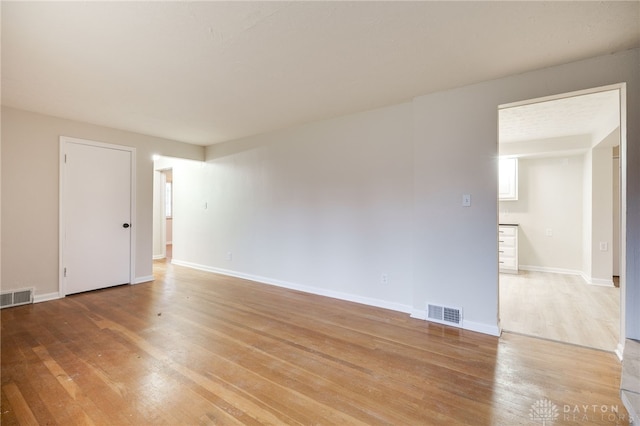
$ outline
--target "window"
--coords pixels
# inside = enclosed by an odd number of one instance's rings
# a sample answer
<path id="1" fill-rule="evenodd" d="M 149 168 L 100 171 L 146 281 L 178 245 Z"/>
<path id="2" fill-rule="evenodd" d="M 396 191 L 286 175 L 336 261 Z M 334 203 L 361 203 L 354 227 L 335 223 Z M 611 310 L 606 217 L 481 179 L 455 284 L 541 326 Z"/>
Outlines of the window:
<path id="1" fill-rule="evenodd" d="M 517 158 L 499 158 L 499 200 L 518 200 L 518 162 Z"/>

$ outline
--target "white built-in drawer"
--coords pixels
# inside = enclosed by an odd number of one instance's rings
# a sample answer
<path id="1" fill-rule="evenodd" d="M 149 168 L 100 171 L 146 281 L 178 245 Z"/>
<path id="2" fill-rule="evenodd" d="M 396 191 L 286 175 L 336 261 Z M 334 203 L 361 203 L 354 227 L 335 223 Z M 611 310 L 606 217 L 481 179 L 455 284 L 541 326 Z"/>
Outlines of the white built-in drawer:
<path id="1" fill-rule="evenodd" d="M 499 268 L 501 272 L 514 273 L 518 273 L 519 266 L 518 257 L 518 226 L 499 225 L 498 230 L 498 239 L 499 243 L 498 246 L 499 254 L 498 258 L 499 262 Z"/>
<path id="2" fill-rule="evenodd" d="M 500 247 L 499 250 L 499 256 L 500 258 L 507 257 L 511 257 L 515 258 L 516 252 L 515 247 Z"/>
<path id="3" fill-rule="evenodd" d="M 516 243 L 516 238 L 507 236 L 499 235 L 498 241 L 499 243 L 499 247 L 515 247 Z"/>
<path id="4" fill-rule="evenodd" d="M 499 229 L 499 236 L 515 236 L 516 234 L 516 228 L 512 226 L 500 226 Z"/>
<path id="5" fill-rule="evenodd" d="M 500 268 L 515 268 L 516 266 L 516 259 L 513 257 L 509 258 L 500 258 L 499 260 L 499 264 Z"/>

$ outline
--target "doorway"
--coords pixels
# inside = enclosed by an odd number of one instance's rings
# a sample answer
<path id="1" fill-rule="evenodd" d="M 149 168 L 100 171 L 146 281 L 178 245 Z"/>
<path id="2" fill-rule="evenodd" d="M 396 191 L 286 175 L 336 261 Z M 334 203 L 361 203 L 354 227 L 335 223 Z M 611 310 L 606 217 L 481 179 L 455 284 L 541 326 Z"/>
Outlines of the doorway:
<path id="1" fill-rule="evenodd" d="M 163 213 L 164 219 L 164 230 L 165 240 L 164 244 L 165 248 L 165 257 L 168 263 L 171 261 L 173 254 L 173 169 L 166 169 L 161 172 L 164 176 L 164 201 L 163 199 L 164 209 Z"/>
<path id="2" fill-rule="evenodd" d="M 135 209 L 134 185 L 135 177 L 135 148 L 66 137 L 60 137 L 60 264 L 59 293 L 65 295 L 130 283 L 134 275 L 132 258 L 135 227 L 132 221 Z"/>
<path id="3" fill-rule="evenodd" d="M 624 95 L 625 88 L 622 84 L 499 106 L 499 155 L 517 160 L 519 196 L 510 200 L 499 200 L 499 222 L 518 226 L 518 266 L 516 274 L 500 273 L 499 283 L 501 327 L 505 330 L 618 352 L 624 337 L 622 293 L 624 289 L 624 276 L 619 278 L 620 288 L 615 288 L 613 276 L 617 268 L 622 275 L 625 268 L 623 229 L 614 230 L 616 220 L 624 227 L 624 180 L 626 141 Z M 614 158 L 619 156 L 622 173 L 616 174 Z M 614 267 L 614 256 L 620 252 L 618 268 Z"/>
<path id="4" fill-rule="evenodd" d="M 173 167 L 180 160 L 170 157 L 154 156 L 153 215 L 153 259 L 157 261 L 162 260 L 170 263 L 173 256 L 173 220 L 174 216 L 173 201 L 174 197 L 173 172 Z"/>

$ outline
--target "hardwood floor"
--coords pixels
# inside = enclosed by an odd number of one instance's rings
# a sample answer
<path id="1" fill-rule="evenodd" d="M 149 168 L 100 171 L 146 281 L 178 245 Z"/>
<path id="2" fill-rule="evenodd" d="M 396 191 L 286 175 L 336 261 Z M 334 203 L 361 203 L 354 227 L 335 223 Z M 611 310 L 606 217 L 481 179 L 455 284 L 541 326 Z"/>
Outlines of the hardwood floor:
<path id="1" fill-rule="evenodd" d="M 620 288 L 588 285 L 580 276 L 541 272 L 521 271 L 517 274 L 500 274 L 500 312 L 501 324 L 504 330 L 615 352 L 619 342 L 620 328 Z"/>
<path id="2" fill-rule="evenodd" d="M 426 425 L 441 424 L 502 425 L 533 424 L 578 424 L 627 424 L 627 414 L 619 398 L 620 365 L 614 354 L 507 333 L 498 338 L 414 319 L 399 313 L 188 269 L 157 262 L 155 282 L 79 294 L 55 301 L 1 310 L 1 424 L 75 424 L 124 425 L 165 424 Z M 545 399 L 553 403 L 540 410 Z"/>

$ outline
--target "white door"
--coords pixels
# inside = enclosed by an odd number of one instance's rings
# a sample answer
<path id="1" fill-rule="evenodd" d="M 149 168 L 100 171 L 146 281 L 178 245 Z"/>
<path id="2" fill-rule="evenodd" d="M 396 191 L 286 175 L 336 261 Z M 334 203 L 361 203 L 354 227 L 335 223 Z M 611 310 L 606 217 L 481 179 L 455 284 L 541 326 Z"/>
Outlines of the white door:
<path id="1" fill-rule="evenodd" d="M 64 294 L 72 294 L 131 282 L 131 223 L 132 153 L 130 149 L 67 138 L 61 139 L 62 160 L 61 181 L 61 263 Z"/>

